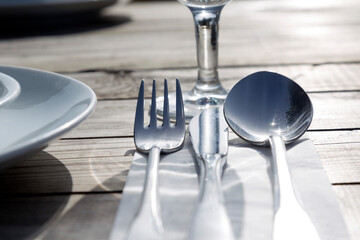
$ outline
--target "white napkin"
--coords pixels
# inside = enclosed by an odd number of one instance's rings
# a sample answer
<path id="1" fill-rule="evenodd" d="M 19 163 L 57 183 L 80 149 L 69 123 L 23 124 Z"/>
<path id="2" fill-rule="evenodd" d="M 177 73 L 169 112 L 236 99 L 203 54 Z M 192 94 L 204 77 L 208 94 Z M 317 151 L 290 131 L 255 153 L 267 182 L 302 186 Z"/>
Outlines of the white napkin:
<path id="1" fill-rule="evenodd" d="M 223 176 L 222 183 L 225 196 L 226 206 L 236 238 L 250 240 L 271 239 L 272 234 L 274 210 L 272 186 L 271 180 L 272 174 L 270 163 L 272 157 L 270 148 L 258 147 L 246 143 L 234 134 L 230 134 L 228 157 Z M 287 158 L 293 178 L 300 195 L 304 207 L 308 212 L 322 240 L 345 240 L 350 239 L 335 195 L 312 143 L 306 135 L 295 143 L 287 146 Z M 162 216 L 165 232 L 164 239 L 187 239 L 190 223 L 199 192 L 197 171 L 199 167 L 196 163 L 196 158 L 189 138 L 187 138 L 184 146 L 179 152 L 161 155 L 159 174 L 159 188 Z M 111 235 L 111 240 L 124 239 L 125 232 L 135 215 L 140 201 L 145 175 L 146 163 L 146 155 L 136 153 L 131 167 Z"/>

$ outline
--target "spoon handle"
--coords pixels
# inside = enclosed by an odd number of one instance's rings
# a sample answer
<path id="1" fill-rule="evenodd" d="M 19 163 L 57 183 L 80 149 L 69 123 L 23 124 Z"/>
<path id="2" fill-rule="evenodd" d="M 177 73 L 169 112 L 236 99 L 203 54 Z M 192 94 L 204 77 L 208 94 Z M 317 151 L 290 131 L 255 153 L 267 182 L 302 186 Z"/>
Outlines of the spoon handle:
<path id="1" fill-rule="evenodd" d="M 217 240 L 222 239 L 233 240 L 234 238 L 230 220 L 224 205 L 224 199 L 221 184 L 222 163 L 220 154 L 203 154 L 200 159 L 203 160 L 204 166 L 201 173 L 200 192 L 199 201 L 196 207 L 189 233 L 189 240 Z"/>
<path id="2" fill-rule="evenodd" d="M 271 136 L 269 139 L 273 155 L 274 163 L 274 199 L 276 212 L 274 222 L 274 233 L 273 235 L 275 240 L 292 239 L 292 240 L 299 239 L 307 239 L 315 240 L 320 239 L 315 227 L 305 210 L 300 206 L 299 201 L 296 197 L 295 189 L 293 187 L 292 181 L 288 166 L 286 159 L 286 148 L 283 139 L 279 136 Z"/>

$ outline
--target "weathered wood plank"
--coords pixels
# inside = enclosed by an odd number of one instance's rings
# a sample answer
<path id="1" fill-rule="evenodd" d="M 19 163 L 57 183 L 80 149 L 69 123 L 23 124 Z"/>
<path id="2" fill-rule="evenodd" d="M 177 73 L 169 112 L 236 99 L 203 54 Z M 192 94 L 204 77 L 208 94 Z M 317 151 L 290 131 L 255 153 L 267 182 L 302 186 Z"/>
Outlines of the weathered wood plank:
<path id="1" fill-rule="evenodd" d="M 347 144 L 345 143 L 355 143 L 360 142 L 360 130 L 351 130 L 349 131 L 308 131 L 307 133 L 314 144 L 315 145 L 340 144 L 339 143 Z"/>
<path id="2" fill-rule="evenodd" d="M 135 149 L 132 138 L 120 138 L 118 139 L 100 139 L 68 140 L 55 142 L 45 150 L 11 168 L 4 171 L 0 174 L 0 188 L 2 193 L 6 195 L 26 194 L 57 193 L 88 192 L 96 190 L 103 192 L 110 191 L 121 191 L 125 183 L 127 175 L 133 156 Z"/>
<path id="3" fill-rule="evenodd" d="M 45 239 L 60 239 L 64 236 L 64 232 L 68 232 L 71 239 L 83 239 L 78 236 L 85 236 L 89 239 L 101 239 L 108 236 L 119 201 L 118 196 L 112 194 L 111 196 L 85 195 L 74 205 L 70 209 L 67 213 L 58 218 L 42 236 L 46 236 Z M 344 214 L 344 218 L 348 228 L 350 235 L 353 239 L 360 239 L 360 217 L 360 201 L 356 200 L 360 198 L 360 185 L 348 185 L 346 186 L 334 186 L 334 190 L 339 200 L 340 207 L 341 207 Z M 73 199 L 70 199 L 69 203 L 73 203 Z M 82 234 L 77 234 L 74 232 L 79 232 Z"/>
<path id="4" fill-rule="evenodd" d="M 84 192 L 98 191 L 102 192 L 111 191 L 121 191 L 126 181 L 127 175 L 135 150 L 132 138 L 112 138 L 108 139 L 96 139 L 62 140 L 55 142 L 42 152 L 32 157 L 5 171 L 0 174 L 0 191 L 4 194 L 38 194 Z M 320 158 L 331 182 L 336 184 L 343 183 L 347 183 L 360 182 L 360 166 L 358 154 L 358 150 L 360 146 L 360 131 L 350 131 L 326 132 L 318 133 L 309 132 L 310 139 L 314 142 Z"/>
<path id="5" fill-rule="evenodd" d="M 75 240 L 90 239 L 88 240 L 108 239 L 117 208 L 120 202 L 120 194 L 79 194 L 75 195 L 47 196 L 27 197 L 25 198 L 21 197 L 0 199 L 0 235 L 1 239 L 71 239 Z M 334 186 L 334 190 L 338 198 L 352 239 L 360 239 L 359 227 L 360 223 L 360 201 L 356 200 L 360 198 L 360 185 L 346 185 L 344 186 Z M 22 228 L 22 231 L 17 230 Z"/>
<path id="6" fill-rule="evenodd" d="M 106 12 L 103 20 L 99 23 L 76 27 L 72 26 L 70 31 L 57 32 L 47 35 L 47 31 L 39 35 L 32 35 L 22 38 L 0 40 L 0 64 L 13 65 L 32 67 L 54 71 L 77 71 L 87 69 L 140 69 L 184 67 L 196 67 L 196 59 L 194 33 L 192 17 L 188 9 L 177 2 L 172 1 L 157 3 L 137 3 L 126 6 L 118 6 Z M 302 1 L 296 4 L 276 1 L 231 2 L 225 8 L 222 14 L 220 26 L 219 62 L 221 66 L 252 65 L 302 63 L 347 62 L 359 62 L 360 50 L 359 44 L 360 36 L 360 15 L 358 14 L 360 7 L 357 1 L 350 1 L 345 4 L 341 1 L 321 2 L 314 5 L 312 1 Z"/>
<path id="7" fill-rule="evenodd" d="M 219 73 L 222 84 L 226 89 L 230 90 L 235 83 L 244 77 L 254 72 L 261 71 L 271 71 L 280 73 L 294 80 L 307 91 L 313 92 L 316 91 L 360 91 L 360 64 L 326 64 L 317 66 L 305 65 L 275 66 L 243 67 L 238 67 L 220 68 Z M 184 90 L 188 90 L 194 87 L 195 81 L 197 74 L 196 69 L 185 69 L 153 70 L 125 71 L 111 72 L 96 71 L 94 72 L 68 73 L 64 73 L 67 75 L 83 82 L 89 86 L 96 92 L 98 99 L 125 99 L 137 97 L 140 80 L 145 79 L 148 81 L 154 78 L 161 81 L 166 78 L 170 81 L 170 91 L 174 91 L 174 84 L 171 83 L 174 79 L 179 78 Z M 146 93 L 147 98 L 151 96 L 151 88 L 148 86 Z M 162 84 L 159 84 L 159 94 L 162 90 Z"/>
<path id="8" fill-rule="evenodd" d="M 317 145 L 316 148 L 319 156 L 322 162 L 324 168 L 331 182 L 335 184 L 346 183 L 360 183 L 360 167 L 359 156 L 360 142 L 356 143 L 335 144 L 325 145 Z"/>
<path id="9" fill-rule="evenodd" d="M 69 195 L 48 196 L 19 197 L 3 198 L 0 199 L 0 239 L 7 239 L 65 239 L 80 240 L 85 239 L 108 239 L 112 227 L 112 223 L 116 213 L 120 200 L 120 194 L 86 194 Z"/>
<path id="10" fill-rule="evenodd" d="M 136 99 L 132 100 L 126 100 L 118 101 L 114 100 L 104 101 L 99 101 L 95 111 L 89 118 L 74 130 L 64 136 L 67 138 L 106 137 L 132 136 L 133 132 L 133 124 L 135 113 Z M 315 130 L 342 129 L 351 129 L 360 127 L 360 92 L 341 92 L 337 93 L 313 93 L 309 94 L 314 106 L 314 119 L 309 129 Z M 148 89 L 151 89 L 150 78 L 146 85 Z M 147 107 L 149 104 L 147 101 Z"/>
<path id="11" fill-rule="evenodd" d="M 342 209 L 343 215 L 348 228 L 348 230 L 353 240 L 360 239 L 360 200 L 359 202 L 360 196 L 360 185 L 347 185 L 343 186 L 332 186 L 339 200 L 340 205 Z"/>
<path id="12" fill-rule="evenodd" d="M 183 90 L 190 89 L 193 85 L 196 74 L 195 46 L 193 24 L 190 13 L 185 7 L 176 2 L 158 3 L 136 3 L 125 7 L 118 5 L 108 10 L 103 19 L 95 24 L 76 26 L 67 29 L 25 35 L 21 38 L 8 38 L 0 36 L 0 64 L 26 66 L 61 72 L 79 79 L 94 88 L 100 100 L 94 114 L 80 126 L 60 140 L 55 142 L 44 151 L 1 173 L 0 178 L 0 239 L 34 238 L 41 239 L 107 239 L 120 199 L 120 192 L 123 188 L 134 151 L 132 132 L 134 112 L 139 80 L 144 77 L 147 82 L 147 96 L 150 97 L 151 77 L 174 79 L 178 76 L 182 81 Z M 291 77 L 308 91 L 314 104 L 315 116 L 309 133 L 331 182 L 335 184 L 334 189 L 337 194 L 353 239 L 360 239 L 360 185 L 340 185 L 360 182 L 359 150 L 360 146 L 360 131 L 333 131 L 337 129 L 360 129 L 360 117 L 360 44 L 360 2 L 353 0 L 345 2 L 339 0 L 323 2 L 297 1 L 256 1 L 232 2 L 224 10 L 221 18 L 220 49 L 219 58 L 221 79 L 226 88 L 230 89 L 236 81 L 250 73 L 261 70 L 275 71 Z M 349 64 L 316 64 L 345 61 Z M 172 82 L 169 89 L 174 90 Z"/>

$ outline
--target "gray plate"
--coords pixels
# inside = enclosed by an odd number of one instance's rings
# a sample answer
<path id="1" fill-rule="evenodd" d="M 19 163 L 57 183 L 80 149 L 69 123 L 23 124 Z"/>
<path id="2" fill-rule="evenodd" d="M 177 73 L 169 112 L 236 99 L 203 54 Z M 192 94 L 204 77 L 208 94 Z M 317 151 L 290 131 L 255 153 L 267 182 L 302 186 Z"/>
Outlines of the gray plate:
<path id="1" fill-rule="evenodd" d="M 92 90 L 84 84 L 74 79 L 54 73 L 31 69 L 5 66 L 0 66 L 0 72 L 7 74 L 17 80 L 21 87 L 21 93 L 12 103 L 0 109 L 0 169 L 17 162 L 23 155 L 35 152 L 47 146 L 50 140 L 54 140 L 74 127 L 84 120 L 94 110 L 96 103 L 96 96 Z"/>
<path id="2" fill-rule="evenodd" d="M 15 79 L 7 75 L 0 72 L 0 107 L 3 107 L 7 105 L 16 99 L 20 93 L 21 90 L 20 85 Z"/>

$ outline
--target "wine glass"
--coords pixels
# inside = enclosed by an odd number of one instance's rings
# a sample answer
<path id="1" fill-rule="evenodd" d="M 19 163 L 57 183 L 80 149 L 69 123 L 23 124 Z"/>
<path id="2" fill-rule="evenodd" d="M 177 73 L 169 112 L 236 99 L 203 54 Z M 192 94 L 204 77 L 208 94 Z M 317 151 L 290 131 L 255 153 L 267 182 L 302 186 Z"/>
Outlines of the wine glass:
<path id="1" fill-rule="evenodd" d="M 189 8 L 193 16 L 195 24 L 195 32 L 197 52 L 198 75 L 195 87 L 191 90 L 183 94 L 184 107 L 186 119 L 187 123 L 194 116 L 206 108 L 218 107 L 223 104 L 227 95 L 227 91 L 222 86 L 218 77 L 218 36 L 219 26 L 218 26 L 220 14 L 222 9 L 229 0 L 177 0 Z M 169 102 L 170 116 L 171 118 L 175 117 L 175 94 L 169 94 Z M 157 97 L 157 106 L 163 106 L 163 97 Z M 163 113 L 163 109 L 158 107 L 157 108 L 157 115 L 161 118 Z"/>

